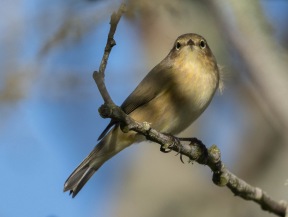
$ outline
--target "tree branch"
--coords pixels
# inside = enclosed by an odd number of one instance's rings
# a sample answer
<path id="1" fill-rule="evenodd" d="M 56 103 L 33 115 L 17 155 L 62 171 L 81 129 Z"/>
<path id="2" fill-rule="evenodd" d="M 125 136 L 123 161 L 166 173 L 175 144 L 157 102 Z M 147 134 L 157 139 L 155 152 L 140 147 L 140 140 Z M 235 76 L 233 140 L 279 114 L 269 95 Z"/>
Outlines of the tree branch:
<path id="1" fill-rule="evenodd" d="M 93 77 L 102 96 L 105 103 L 99 108 L 100 115 L 104 118 L 110 118 L 120 123 L 120 126 L 123 132 L 126 133 L 131 130 L 143 135 L 149 140 L 157 143 L 161 145 L 161 150 L 167 150 L 165 149 L 176 151 L 180 156 L 182 161 L 182 155 L 187 156 L 191 161 L 195 161 L 201 164 L 206 165 L 213 171 L 213 177 L 212 179 L 215 184 L 219 186 L 226 186 L 237 196 L 239 196 L 246 200 L 252 200 L 259 204 L 262 208 L 262 209 L 273 213 L 279 216 L 285 217 L 287 210 L 287 201 L 282 201 L 278 202 L 272 199 L 261 189 L 250 185 L 236 176 L 227 169 L 221 160 L 221 155 L 220 151 L 216 145 L 212 145 L 209 149 L 199 140 L 195 138 L 179 138 L 161 133 L 150 127 L 150 124 L 146 122 L 141 123 L 134 120 L 122 111 L 121 108 L 115 105 L 110 96 L 104 83 L 105 71 L 109 55 L 115 43 L 114 36 L 118 23 L 125 9 L 125 5 L 123 3 L 116 13 L 112 14 L 110 22 L 110 29 L 103 57 L 99 68 L 99 72 L 95 71 Z"/>
<path id="2" fill-rule="evenodd" d="M 102 97 L 107 104 L 114 104 L 110 96 L 104 83 L 105 71 L 110 53 L 112 49 L 116 44 L 114 37 L 115 32 L 120 19 L 125 10 L 126 9 L 124 3 L 123 5 L 122 3 L 117 12 L 114 12 L 111 16 L 110 24 L 110 28 L 106 45 L 104 52 L 104 54 L 99 68 L 99 72 L 95 71 L 94 70 L 93 77 L 94 79 L 102 96 Z"/>

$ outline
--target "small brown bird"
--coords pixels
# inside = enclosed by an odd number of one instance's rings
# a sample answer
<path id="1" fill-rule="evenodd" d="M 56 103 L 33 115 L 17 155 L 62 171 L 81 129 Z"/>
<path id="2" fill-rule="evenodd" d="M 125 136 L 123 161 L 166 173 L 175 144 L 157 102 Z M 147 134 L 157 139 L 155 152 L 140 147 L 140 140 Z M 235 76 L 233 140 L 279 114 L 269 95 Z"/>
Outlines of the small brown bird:
<path id="1" fill-rule="evenodd" d="M 197 119 L 210 103 L 215 92 L 221 86 L 220 72 L 216 60 L 204 38 L 198 34 L 188 33 L 178 37 L 167 57 L 151 70 L 124 102 L 121 107 L 123 111 L 137 121 L 151 123 L 151 127 L 161 132 L 175 135 L 187 128 L 191 123 Z M 92 175 L 109 159 L 125 148 L 134 143 L 143 141 L 145 138 L 135 132 L 131 131 L 127 133 L 123 133 L 120 128 L 118 123 L 111 121 L 99 138 L 100 142 L 67 179 L 64 186 L 64 191 L 68 191 L 75 197 Z"/>

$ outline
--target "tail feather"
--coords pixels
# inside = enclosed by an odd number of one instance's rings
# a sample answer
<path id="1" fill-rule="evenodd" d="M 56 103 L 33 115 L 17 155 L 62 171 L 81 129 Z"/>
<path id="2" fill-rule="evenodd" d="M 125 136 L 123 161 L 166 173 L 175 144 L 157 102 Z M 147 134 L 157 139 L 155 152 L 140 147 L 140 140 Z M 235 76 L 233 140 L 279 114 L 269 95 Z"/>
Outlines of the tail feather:
<path id="1" fill-rule="evenodd" d="M 72 193 L 72 198 L 74 198 L 86 183 L 97 170 L 98 168 L 96 169 L 92 167 L 91 168 L 88 164 L 77 170 L 75 170 L 69 177 L 66 181 L 64 187 L 64 192 L 68 191 L 69 190 L 70 192 L 70 196 Z"/>
<path id="2" fill-rule="evenodd" d="M 72 198 L 74 198 L 86 183 L 91 177 L 103 164 L 107 159 L 107 151 L 104 147 L 106 142 L 105 140 L 102 140 L 92 151 L 80 164 L 72 173 L 68 178 L 65 183 L 64 186 L 64 192 L 69 191 L 70 191 L 70 196 L 72 193 Z"/>
<path id="3" fill-rule="evenodd" d="M 128 146 L 134 142 L 134 139 L 129 139 L 129 133 L 123 134 L 120 129 L 116 126 L 104 137 L 86 158 L 82 162 L 72 173 L 65 182 L 64 187 L 64 192 L 69 191 L 73 198 L 74 198 L 86 183 L 91 177 L 105 162 L 116 154 L 120 151 Z"/>

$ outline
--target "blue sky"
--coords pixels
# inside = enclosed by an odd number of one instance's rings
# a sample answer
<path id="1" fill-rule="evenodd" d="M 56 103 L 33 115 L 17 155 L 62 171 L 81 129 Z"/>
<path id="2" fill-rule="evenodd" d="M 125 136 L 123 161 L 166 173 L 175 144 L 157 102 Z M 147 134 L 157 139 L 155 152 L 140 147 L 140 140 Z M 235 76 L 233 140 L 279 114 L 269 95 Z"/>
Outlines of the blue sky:
<path id="1" fill-rule="evenodd" d="M 114 158 L 92 178 L 75 199 L 71 199 L 67 193 L 63 194 L 63 183 L 74 169 L 96 144 L 96 140 L 108 121 L 100 118 L 97 110 L 102 101 L 92 78 L 92 72 L 97 68 L 102 56 L 109 26 L 109 17 L 92 32 L 74 46 L 65 45 L 51 52 L 44 59 L 35 59 L 43 41 L 50 36 L 35 30 L 33 25 L 26 25 L 19 54 L 22 64 L 33 65 L 33 61 L 41 61 L 41 73 L 33 78 L 33 86 L 29 87 L 29 94 L 21 100 L 0 104 L 0 168 L 1 176 L 0 183 L 2 187 L 0 197 L 0 217 L 6 217 L 27 216 L 32 217 L 54 217 L 67 216 L 71 217 L 86 216 L 96 216 L 107 217 L 111 215 L 111 208 L 117 201 L 117 190 L 121 184 L 121 167 L 128 163 L 127 158 L 132 159 L 135 149 L 132 148 Z M 141 51 L 141 45 L 137 40 L 137 30 L 126 20 L 122 19 L 115 37 L 118 45 L 112 51 L 107 70 L 107 86 L 116 103 L 120 104 L 136 84 L 126 85 L 131 72 L 135 71 L 140 68 L 150 70 L 140 61 L 144 55 Z M 264 1 L 265 10 L 276 27 L 283 25 L 285 15 L 278 10 L 287 10 L 287 4 L 284 0 L 271 3 L 273 1 Z M 18 11 L 25 24 L 29 23 L 42 11 L 37 7 L 40 3 L 35 0 L 22 1 L 22 10 Z M 68 74 L 67 69 L 71 69 L 72 80 L 74 75 L 77 79 L 81 75 L 80 84 L 72 88 L 63 81 L 64 89 L 59 81 Z M 0 23 L 0 31 L 6 31 L 7 23 L 2 19 Z M 113 73 L 122 73 L 115 81 Z M 1 57 L 5 56 L 0 51 Z M 12 12 L 13 8 L 7 8 Z M 58 4 L 56 0 L 53 4 Z M 5 13 L 9 16 L 9 11 Z M 10 14 L 14 17 L 18 16 Z"/>

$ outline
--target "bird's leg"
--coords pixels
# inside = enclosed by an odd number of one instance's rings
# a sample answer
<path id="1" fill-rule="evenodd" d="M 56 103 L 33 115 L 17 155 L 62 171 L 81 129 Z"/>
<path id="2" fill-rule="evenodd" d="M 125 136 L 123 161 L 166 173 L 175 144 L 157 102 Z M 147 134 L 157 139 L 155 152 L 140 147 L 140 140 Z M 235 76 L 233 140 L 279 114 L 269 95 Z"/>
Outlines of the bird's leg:
<path id="1" fill-rule="evenodd" d="M 198 158 L 200 156 L 201 159 L 198 159 L 198 161 L 205 163 L 208 156 L 208 151 L 206 147 L 202 142 L 202 141 L 196 138 L 197 137 L 187 138 L 177 137 L 170 134 L 164 134 L 170 137 L 173 141 L 173 143 L 171 144 L 163 145 L 160 147 L 160 151 L 164 153 L 168 153 L 172 151 L 173 147 L 177 147 L 177 152 L 176 157 L 179 153 L 180 155 L 180 159 L 182 163 L 184 163 L 183 158 L 181 142 L 190 142 L 189 145 L 192 146 L 196 146 L 199 148 L 200 152 L 199 156 L 198 156 L 194 158 Z M 190 163 L 194 160 L 196 160 L 190 158 L 188 162 L 189 163 Z"/>
<path id="2" fill-rule="evenodd" d="M 163 133 L 166 135 L 170 137 L 172 141 L 172 144 L 169 144 L 163 145 L 160 147 L 160 151 L 164 153 L 168 153 L 172 151 L 172 147 L 175 146 L 179 147 L 178 146 L 179 143 L 180 145 L 180 140 L 178 139 L 179 138 L 171 134 Z M 177 154 L 179 154 L 180 150 L 181 149 L 177 149 L 179 150 Z"/>
<path id="3" fill-rule="evenodd" d="M 181 152 L 181 147 L 180 142 L 181 144 L 181 139 L 182 139 L 184 138 L 179 138 L 173 135 L 169 134 L 164 134 L 170 137 L 173 141 L 173 143 L 169 145 L 163 145 L 160 147 L 160 151 L 164 153 L 168 153 L 172 151 L 172 147 L 174 146 L 177 147 L 178 150 L 176 155 L 174 156 L 177 156 L 180 152 L 180 159 L 183 164 L 184 164 L 184 163 Z M 188 140 L 184 140 L 182 141 L 186 141 Z"/>
<path id="4" fill-rule="evenodd" d="M 199 147 L 201 153 L 200 155 L 201 159 L 198 159 L 198 162 L 203 162 L 204 164 L 207 160 L 208 155 L 208 151 L 206 147 L 201 140 L 200 140 L 195 137 L 191 137 L 193 138 L 178 138 L 180 142 L 181 141 L 187 141 L 191 143 L 188 145 L 194 146 L 198 146 L 198 149 Z M 194 159 L 190 159 L 189 164 L 192 160 Z"/>

